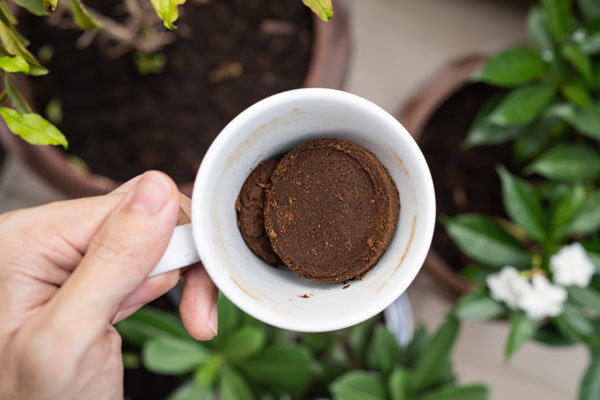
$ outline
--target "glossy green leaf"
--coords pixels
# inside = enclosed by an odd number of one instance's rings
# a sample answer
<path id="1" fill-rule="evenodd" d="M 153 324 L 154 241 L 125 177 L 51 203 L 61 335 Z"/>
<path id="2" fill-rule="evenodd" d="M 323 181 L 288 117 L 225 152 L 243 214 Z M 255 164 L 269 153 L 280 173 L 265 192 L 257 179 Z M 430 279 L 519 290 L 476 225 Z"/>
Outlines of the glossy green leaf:
<path id="1" fill-rule="evenodd" d="M 580 50 L 589 55 L 593 55 L 600 52 L 600 32 L 596 32 L 595 34 L 585 37 L 584 39 L 580 44 Z"/>
<path id="2" fill-rule="evenodd" d="M 422 325 L 416 329 L 410 342 L 406 347 L 403 352 L 402 357 L 402 365 L 410 367 L 414 366 L 414 365 L 425 347 L 426 347 L 428 340 L 427 333 L 425 327 Z"/>
<path id="3" fill-rule="evenodd" d="M 488 100 L 479 110 L 472 125 L 463 145 L 466 148 L 479 145 L 489 145 L 498 144 L 515 137 L 519 135 L 524 131 L 524 127 L 514 126 L 501 126 L 491 122 L 489 117 L 491 112 L 498 104 L 500 100 L 500 96 L 495 96 Z"/>
<path id="4" fill-rule="evenodd" d="M 174 315 L 151 307 L 144 307 L 116 325 L 117 330 L 124 340 L 134 345 L 141 346 L 149 340 L 165 336 L 168 336 L 195 341 L 187 332 L 183 326 L 180 319 Z"/>
<path id="5" fill-rule="evenodd" d="M 571 0 L 540 0 L 543 6 L 547 17 L 547 22 L 551 32 L 556 40 L 560 43 L 564 41 L 566 34 L 568 34 L 572 25 L 573 21 L 571 6 Z"/>
<path id="6" fill-rule="evenodd" d="M 22 114 L 15 110 L 4 107 L 0 107 L 0 114 L 6 123 L 10 131 L 19 136 L 29 143 L 36 145 L 61 145 L 66 149 L 68 144 L 66 139 L 60 131 L 53 125 L 42 117 L 37 114 L 31 113 Z"/>
<path id="7" fill-rule="evenodd" d="M 501 181 L 503 202 L 506 210 L 511 219 L 521 227 L 526 232 L 528 236 L 538 241 L 542 241 L 547 237 L 546 224 L 546 217 L 540 201 L 533 187 L 523 180 L 511 174 L 503 167 L 499 167 L 498 171 Z"/>
<path id="8" fill-rule="evenodd" d="M 502 267 L 506 265 L 512 265 L 516 267 L 525 267 L 529 265 L 531 258 L 530 254 L 523 248 L 522 244 L 503 229 L 493 220 L 488 217 L 471 214 L 467 214 L 443 220 L 443 222 L 449 235 L 456 245 L 465 253 L 478 262 L 491 266 Z"/>
<path id="9" fill-rule="evenodd" d="M 254 398 L 247 382 L 239 373 L 232 368 L 225 366 L 221 370 L 220 391 L 220 400 L 253 400 Z"/>
<path id="10" fill-rule="evenodd" d="M 578 0 L 579 7 L 586 19 L 591 20 L 598 18 L 600 18 L 600 3 L 596 0 Z"/>
<path id="11" fill-rule="evenodd" d="M 0 0 L 0 16 L 3 18 L 3 22 L 7 25 L 16 25 L 18 22 L 7 5 L 5 0 Z"/>
<path id="12" fill-rule="evenodd" d="M 411 396 L 412 389 L 411 387 L 412 383 L 411 382 L 412 378 L 410 372 L 405 369 L 401 368 L 395 368 L 390 375 L 388 379 L 388 391 L 390 395 L 390 400 L 410 400 Z"/>
<path id="13" fill-rule="evenodd" d="M 30 69 L 29 65 L 25 59 L 20 56 L 4 56 L 0 58 L 0 68 L 7 72 L 14 73 L 21 72 L 28 74 Z"/>
<path id="14" fill-rule="evenodd" d="M 531 319 L 526 316 L 524 312 L 516 312 L 511 319 L 509 336 L 508 337 L 505 348 L 505 359 L 509 360 L 517 349 L 521 347 L 524 343 L 533 337 L 538 325 L 537 321 Z"/>
<path id="15" fill-rule="evenodd" d="M 198 342 L 193 342 L 189 340 L 168 336 L 164 336 L 156 339 L 152 339 L 143 346 L 142 353 L 142 357 L 144 365 L 147 369 L 153 372 L 168 375 L 180 375 L 191 371 L 209 359 L 210 355 L 209 351 Z"/>
<path id="16" fill-rule="evenodd" d="M 203 365 L 196 369 L 194 375 L 194 379 L 200 384 L 204 386 L 211 386 L 215 380 L 217 376 L 225 361 L 225 360 L 221 354 L 213 354 Z"/>
<path id="17" fill-rule="evenodd" d="M 582 314 L 579 309 L 568 302 L 563 303 L 563 312 L 558 316 L 553 318 L 553 321 L 561 333 L 573 341 L 582 341 L 593 335 L 595 331 L 594 327 L 588 319 L 584 316 Z"/>
<path id="18" fill-rule="evenodd" d="M 381 379 L 377 376 L 364 371 L 355 370 L 347 373 L 338 378 L 330 384 L 329 388 L 334 400 L 386 400 L 386 393 L 384 385 Z"/>
<path id="19" fill-rule="evenodd" d="M 490 58 L 481 71 L 474 75 L 471 79 L 502 87 L 512 87 L 536 79 L 542 75 L 544 68 L 544 64 L 541 58 L 535 51 L 525 48 L 513 48 L 504 51 Z"/>
<path id="20" fill-rule="evenodd" d="M 269 385 L 276 388 L 287 390 L 291 390 L 303 388 L 310 381 L 310 357 L 308 353 L 298 346 L 284 345 L 276 345 L 267 348 L 259 354 L 251 359 L 241 362 L 239 366 L 242 372 L 253 381 Z"/>
<path id="21" fill-rule="evenodd" d="M 552 101 L 555 95 L 556 91 L 554 87 L 546 84 L 537 84 L 514 89 L 506 95 L 490 115 L 490 122 L 500 125 L 518 125 L 525 124 L 534 120 Z"/>
<path id="22" fill-rule="evenodd" d="M 552 107 L 549 111 L 552 115 L 555 115 L 561 118 L 575 128 L 581 133 L 585 135 L 600 141 L 600 103 L 597 103 L 588 108 L 581 108 L 571 104 L 563 104 Z"/>
<path id="23" fill-rule="evenodd" d="M 486 386 L 478 384 L 470 384 L 472 385 L 454 386 L 444 387 L 419 397 L 419 400 L 489 400 L 489 390 Z"/>
<path id="24" fill-rule="evenodd" d="M 5 89 L 12 106 L 18 111 L 23 114 L 33 112 L 31 107 L 21 94 L 8 74 L 5 74 L 4 81 L 5 85 Z"/>
<path id="25" fill-rule="evenodd" d="M 490 296 L 486 291 L 479 289 L 470 292 L 461 298 L 455 307 L 454 312 L 459 319 L 476 320 L 486 320 L 496 318 L 500 316 L 506 312 L 506 308 L 501 304 L 492 298 Z"/>
<path id="26" fill-rule="evenodd" d="M 219 333 L 216 339 L 219 340 L 223 340 L 232 332 L 237 328 L 242 318 L 243 313 L 230 301 L 220 292 L 218 299 L 218 329 Z"/>
<path id="27" fill-rule="evenodd" d="M 69 0 L 70 9 L 73 16 L 75 22 L 80 29 L 87 30 L 103 26 L 96 20 L 93 17 L 88 11 L 80 0 Z"/>
<path id="28" fill-rule="evenodd" d="M 178 6 L 184 4 L 186 0 L 150 0 L 156 12 L 159 17 L 163 22 L 165 27 L 169 29 L 176 29 L 176 27 L 173 23 L 177 20 L 178 16 Z"/>
<path id="29" fill-rule="evenodd" d="M 223 349 L 223 353 L 227 360 L 234 362 L 245 360 L 261 351 L 265 343 L 265 331 L 259 327 L 249 326 L 245 326 L 233 332 L 226 338 Z"/>
<path id="30" fill-rule="evenodd" d="M 571 299 L 572 299 L 580 305 L 584 307 L 594 311 L 600 314 L 600 293 L 590 288 L 584 288 L 576 286 L 568 287 L 568 292 Z"/>
<path id="31" fill-rule="evenodd" d="M 587 368 L 579 388 L 579 400 L 596 400 L 600 399 L 600 352 L 597 351 L 592 354 L 591 360 Z"/>
<path id="32" fill-rule="evenodd" d="M 35 76 L 48 74 L 48 70 L 41 65 L 25 46 L 11 29 L 0 20 L 0 39 L 6 51 L 13 56 L 19 56 L 25 59 L 30 65 L 29 74 Z"/>
<path id="33" fill-rule="evenodd" d="M 552 224 L 552 235 L 554 238 L 559 239 L 569 232 L 573 219 L 573 218 L 579 210 L 585 199 L 585 190 L 581 184 L 574 184 L 565 195 L 561 196 L 557 203 L 553 213 Z"/>
<path id="34" fill-rule="evenodd" d="M 333 16 L 333 9 L 331 0 L 302 0 L 302 2 L 314 12 L 321 20 L 325 21 L 329 21 Z"/>
<path id="35" fill-rule="evenodd" d="M 166 400 L 212 400 L 213 398 L 210 387 L 199 384 L 193 380 L 189 380 L 173 392 Z"/>
<path id="36" fill-rule="evenodd" d="M 600 154 L 590 146 L 571 144 L 573 145 L 559 145 L 552 148 L 545 152 L 526 168 L 527 173 L 537 173 L 549 179 L 578 182 L 593 179 L 600 173 Z"/>
<path id="37" fill-rule="evenodd" d="M 533 44 L 540 54 L 542 58 L 546 59 L 547 61 L 551 61 L 554 57 L 554 44 L 550 33 L 547 27 L 545 12 L 540 7 L 534 7 L 529 11 L 526 24 L 529 37 Z"/>
<path id="38" fill-rule="evenodd" d="M 600 191 L 594 191 L 583 203 L 573 218 L 569 225 L 569 232 L 586 233 L 593 233 L 600 230 Z"/>
<path id="39" fill-rule="evenodd" d="M 562 123 L 558 117 L 543 115 L 534 121 L 534 122 L 523 129 L 523 133 L 516 139 L 514 147 L 517 158 L 522 159 L 529 159 L 540 153 L 549 143 L 555 130 Z"/>
<path id="40" fill-rule="evenodd" d="M 566 99 L 575 104 L 584 108 L 589 108 L 592 104 L 592 100 L 590 95 L 585 86 L 581 84 L 576 82 L 572 82 L 563 86 L 561 89 L 562 94 Z"/>
<path id="41" fill-rule="evenodd" d="M 372 318 L 352 327 L 347 330 L 348 340 L 349 345 L 351 350 L 355 357 L 361 360 L 365 359 L 366 350 L 370 340 L 372 328 L 374 323 L 376 323 L 376 318 Z"/>
<path id="42" fill-rule="evenodd" d="M 414 380 L 415 390 L 421 390 L 437 380 L 443 370 L 445 364 L 449 359 L 453 347 L 459 330 L 459 321 L 451 315 L 446 317 L 445 321 L 430 340 L 417 359 L 414 371 Z"/>
<path id="43" fill-rule="evenodd" d="M 575 69 L 579 71 L 582 75 L 588 82 L 592 80 L 592 66 L 591 61 L 588 55 L 581 50 L 577 46 L 573 45 L 565 45 L 562 49 L 562 53 L 565 58 L 572 64 Z"/>
<path id="44" fill-rule="evenodd" d="M 393 333 L 389 331 L 384 325 L 378 325 L 375 330 L 372 340 L 367 352 L 367 365 L 369 369 L 382 371 L 385 374 L 389 373 L 396 364 L 400 358 L 401 350 L 396 338 Z"/>
<path id="45" fill-rule="evenodd" d="M 48 12 L 44 6 L 44 0 L 12 0 L 17 4 L 22 7 L 26 9 L 31 13 L 39 16 L 48 15 Z"/>

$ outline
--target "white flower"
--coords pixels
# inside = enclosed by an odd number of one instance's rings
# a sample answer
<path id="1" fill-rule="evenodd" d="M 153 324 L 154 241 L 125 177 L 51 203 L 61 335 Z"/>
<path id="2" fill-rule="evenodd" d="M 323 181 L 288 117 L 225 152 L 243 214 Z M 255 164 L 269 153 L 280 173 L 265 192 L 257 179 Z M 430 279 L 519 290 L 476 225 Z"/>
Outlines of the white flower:
<path id="1" fill-rule="evenodd" d="M 520 298 L 528 291 L 532 290 L 531 286 L 525 278 L 521 276 L 515 268 L 511 266 L 505 266 L 498 274 L 491 274 L 486 278 L 486 282 L 490 290 L 492 296 L 495 300 L 503 302 L 511 309 L 516 309 Z"/>
<path id="2" fill-rule="evenodd" d="M 537 320 L 547 317 L 551 317 L 559 315 L 562 311 L 563 304 L 567 297 L 567 293 L 565 289 L 551 284 L 549 280 L 544 276 L 540 275 L 533 275 L 531 290 L 526 291 L 520 298 L 518 302 L 518 307 L 526 312 L 527 316 L 532 319 Z"/>
<path id="3" fill-rule="evenodd" d="M 564 247 L 557 253 L 550 258 L 550 268 L 553 274 L 553 279 L 555 283 L 565 286 L 573 285 L 583 287 L 587 287 L 595 271 L 595 267 L 587 255 L 582 245 L 578 243 L 574 243 Z"/>

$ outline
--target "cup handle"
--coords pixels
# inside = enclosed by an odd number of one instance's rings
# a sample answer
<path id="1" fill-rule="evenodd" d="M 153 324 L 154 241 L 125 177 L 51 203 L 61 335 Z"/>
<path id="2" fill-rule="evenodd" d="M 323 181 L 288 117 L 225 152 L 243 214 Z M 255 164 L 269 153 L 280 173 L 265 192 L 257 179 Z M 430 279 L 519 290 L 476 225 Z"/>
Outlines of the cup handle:
<path id="1" fill-rule="evenodd" d="M 176 226 L 173 232 L 171 239 L 165 252 L 161 259 L 153 270 L 148 276 L 152 276 L 187 266 L 200 261 L 198 253 L 193 238 L 192 223 L 183 225 Z"/>

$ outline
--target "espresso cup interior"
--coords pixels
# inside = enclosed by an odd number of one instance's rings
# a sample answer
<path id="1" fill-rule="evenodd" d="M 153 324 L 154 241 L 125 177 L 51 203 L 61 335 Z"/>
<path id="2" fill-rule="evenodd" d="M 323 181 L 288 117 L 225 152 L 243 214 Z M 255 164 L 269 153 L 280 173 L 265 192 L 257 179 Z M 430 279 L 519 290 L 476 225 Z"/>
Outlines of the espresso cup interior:
<path id="1" fill-rule="evenodd" d="M 430 245 L 435 218 L 435 201 L 430 173 L 418 146 L 402 126 L 389 114 L 377 106 L 357 96 L 329 89 L 299 89 L 272 96 L 250 107 L 225 127 L 205 156 L 196 179 L 192 206 L 194 239 L 204 266 L 219 289 L 237 306 L 254 317 L 269 324 L 290 330 L 314 332 L 341 329 L 363 321 L 383 310 L 405 291 L 420 269 Z M 275 268 L 265 263 L 248 248 L 238 229 L 235 201 L 247 176 L 260 161 L 279 158 L 300 143 L 323 137 L 342 138 L 363 147 L 372 153 L 386 167 L 398 188 L 401 206 L 396 232 L 387 250 L 375 267 L 360 280 L 351 280 L 346 283 L 324 284 L 301 278 L 286 268 Z"/>

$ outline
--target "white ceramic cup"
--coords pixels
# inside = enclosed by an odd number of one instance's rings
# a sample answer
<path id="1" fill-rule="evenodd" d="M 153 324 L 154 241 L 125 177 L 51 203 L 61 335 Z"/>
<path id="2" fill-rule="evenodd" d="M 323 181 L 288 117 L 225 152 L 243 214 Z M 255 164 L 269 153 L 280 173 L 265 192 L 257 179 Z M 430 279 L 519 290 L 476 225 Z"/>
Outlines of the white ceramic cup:
<path id="1" fill-rule="evenodd" d="M 192 224 L 177 227 L 166 252 L 153 274 L 181 267 L 200 260 L 218 289 L 238 307 L 250 315 L 268 324 L 293 331 L 318 332 L 341 329 L 361 322 L 379 313 L 405 292 L 421 268 L 431 243 L 435 220 L 435 200 L 432 179 L 424 157 L 412 137 L 394 117 L 376 105 L 358 96 L 332 89 L 298 89 L 274 95 L 253 105 L 232 120 L 216 138 L 203 159 L 195 183 L 192 199 Z M 278 158 L 301 143 L 321 137 L 341 138 L 366 148 L 387 168 L 399 191 L 401 207 L 397 230 L 387 250 L 373 269 L 361 280 L 351 280 L 345 289 L 343 284 L 321 284 L 302 278 L 286 268 L 275 268 L 265 263 L 247 247 L 238 229 L 235 202 L 244 181 L 260 161 Z"/>

